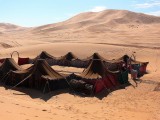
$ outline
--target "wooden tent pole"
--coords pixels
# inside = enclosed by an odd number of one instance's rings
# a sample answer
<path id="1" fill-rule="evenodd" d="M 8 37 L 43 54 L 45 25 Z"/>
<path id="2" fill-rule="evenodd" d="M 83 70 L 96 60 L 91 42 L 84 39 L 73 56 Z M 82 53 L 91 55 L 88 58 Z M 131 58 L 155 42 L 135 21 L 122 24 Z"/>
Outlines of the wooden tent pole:
<path id="1" fill-rule="evenodd" d="M 29 76 L 25 78 L 20 82 L 16 85 L 11 88 L 11 90 L 16 87 L 22 83 L 30 77 L 33 75 L 31 73 Z"/>
<path id="2" fill-rule="evenodd" d="M 1 78 L 0 79 L 1 83 L 5 77 L 9 74 L 10 74 L 11 71 L 9 71 L 6 75 Z M 5 82 L 4 81 L 4 83 L 5 83 Z"/>

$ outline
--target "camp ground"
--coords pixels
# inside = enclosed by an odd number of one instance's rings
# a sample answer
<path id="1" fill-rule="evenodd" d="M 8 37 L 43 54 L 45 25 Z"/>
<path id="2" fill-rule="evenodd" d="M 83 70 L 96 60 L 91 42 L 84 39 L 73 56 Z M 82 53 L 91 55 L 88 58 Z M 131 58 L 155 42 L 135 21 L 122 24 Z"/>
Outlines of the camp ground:
<path id="1" fill-rule="evenodd" d="M 121 58 L 109 60 L 102 56 L 97 53 L 95 53 L 88 57 L 83 59 L 76 57 L 79 55 L 75 55 L 71 52 L 68 52 L 65 56 L 55 57 L 43 50 L 37 57 L 33 58 L 25 57 L 27 58 L 20 58 L 18 53 L 18 62 L 17 64 L 13 58 L 3 58 L 0 66 L 1 82 L 4 86 L 11 86 L 11 90 L 17 87 L 24 87 L 32 89 L 37 89 L 44 93 L 58 90 L 63 89 L 69 89 L 76 93 L 76 92 L 91 95 L 95 95 L 105 90 L 108 92 L 116 89 L 123 85 L 129 85 L 129 73 L 132 74 L 130 69 L 135 69 L 137 72 L 137 76 L 138 78 L 142 77 L 145 73 L 147 73 L 146 69 L 147 69 L 148 62 L 140 62 L 132 58 L 127 55 L 122 56 Z M 21 67 L 25 64 L 30 64 L 30 67 L 26 68 Z M 65 70 L 66 67 L 71 69 Z"/>

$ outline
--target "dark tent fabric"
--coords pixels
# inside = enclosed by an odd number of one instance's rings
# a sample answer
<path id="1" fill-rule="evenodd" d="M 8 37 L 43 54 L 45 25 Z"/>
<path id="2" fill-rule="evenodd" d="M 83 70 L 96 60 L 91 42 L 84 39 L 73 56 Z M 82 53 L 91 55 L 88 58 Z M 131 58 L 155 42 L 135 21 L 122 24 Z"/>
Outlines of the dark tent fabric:
<path id="1" fill-rule="evenodd" d="M 121 65 L 123 61 L 122 60 L 118 60 L 114 61 L 115 60 L 110 60 L 106 59 L 103 57 L 98 53 L 94 53 L 93 55 L 83 60 L 86 61 L 86 66 L 87 68 L 91 60 L 100 60 L 104 62 L 104 64 L 108 67 L 106 68 L 112 71 L 114 71 L 119 70 Z"/>
<path id="2" fill-rule="evenodd" d="M 48 63 L 44 60 L 42 59 L 38 59 L 34 64 L 34 65 L 29 68 L 25 70 L 12 71 L 5 79 L 5 83 L 8 85 L 14 86 L 16 85 L 31 88 L 42 90 L 47 87 L 50 91 L 59 89 L 63 89 L 69 87 L 68 83 L 65 77 L 60 74 L 51 68 Z"/>
<path id="3" fill-rule="evenodd" d="M 108 61 L 104 61 L 104 63 L 108 70 L 113 71 L 115 71 L 122 70 L 122 66 L 124 62 L 120 60 L 118 61 L 110 60 Z"/>
<path id="4" fill-rule="evenodd" d="M 30 64 L 29 63 L 29 58 L 24 58 L 18 57 L 18 65 Z"/>
<path id="5" fill-rule="evenodd" d="M 65 55 L 60 57 L 59 59 L 62 60 L 66 60 L 71 61 L 79 58 L 71 52 L 69 52 Z"/>
<path id="6" fill-rule="evenodd" d="M 41 54 L 36 57 L 36 58 L 41 59 L 56 59 L 56 58 L 45 51 L 42 51 Z"/>
<path id="7" fill-rule="evenodd" d="M 120 85 L 119 77 L 121 73 L 119 72 L 121 71 L 117 71 L 113 72 L 108 70 L 103 61 L 99 60 L 92 60 L 90 64 L 84 71 L 81 75 L 82 79 L 83 80 L 88 83 L 94 85 L 94 92 L 95 94 L 101 92 L 103 89 L 108 88 L 106 89 L 111 89 L 116 87 Z"/>
<path id="8" fill-rule="evenodd" d="M 5 60 L 0 67 L 0 77 L 2 78 L 11 70 L 21 70 L 22 68 L 15 62 L 13 58 L 6 58 Z"/>
<path id="9" fill-rule="evenodd" d="M 55 65 L 57 65 L 57 58 L 51 55 L 45 51 L 42 51 L 36 58 L 32 59 L 29 60 L 29 63 L 33 63 L 39 59 L 45 59 L 50 66 Z"/>
<path id="10" fill-rule="evenodd" d="M 75 67 L 82 68 L 86 67 L 86 62 L 80 59 L 75 55 L 71 52 L 68 52 L 67 54 L 58 58 L 58 65 L 63 66 Z"/>
<path id="11" fill-rule="evenodd" d="M 128 82 L 128 70 L 124 71 L 121 71 L 119 75 L 119 80 L 120 84 L 127 84 Z"/>
<path id="12" fill-rule="evenodd" d="M 127 55 L 125 55 L 121 57 L 116 60 L 122 60 L 127 64 L 129 65 L 127 66 L 129 69 L 129 73 L 132 68 L 138 71 L 138 77 L 144 76 L 143 75 L 148 72 L 147 71 L 146 68 L 147 70 L 147 64 L 148 66 L 149 62 L 144 62 L 138 61 L 133 59 Z M 128 62 L 129 60 L 129 64 Z"/>
<path id="13" fill-rule="evenodd" d="M 27 60 L 29 59 L 27 58 L 19 58 L 18 61 L 19 65 L 30 63 L 32 63 L 32 64 L 38 59 L 45 59 L 50 66 L 55 65 L 66 66 L 71 67 L 84 68 L 88 67 L 89 64 L 91 60 L 100 60 L 105 61 L 105 65 L 109 68 L 108 69 L 113 71 L 114 69 L 114 71 L 119 69 L 119 63 L 120 65 L 122 61 L 119 60 L 119 61 L 108 60 L 104 58 L 100 55 L 97 53 L 95 53 L 91 56 L 85 59 L 81 59 L 71 52 L 69 52 L 65 55 L 58 58 L 57 56 L 57 58 L 49 54 L 45 51 L 42 51 L 40 55 L 39 54 L 36 58 L 32 59 Z"/>
<path id="14" fill-rule="evenodd" d="M 89 58 L 88 56 L 86 59 L 83 60 L 90 60 L 95 59 L 99 59 L 103 61 L 107 61 L 108 60 L 103 57 L 98 53 L 93 53 L 93 56 L 92 54 Z"/>

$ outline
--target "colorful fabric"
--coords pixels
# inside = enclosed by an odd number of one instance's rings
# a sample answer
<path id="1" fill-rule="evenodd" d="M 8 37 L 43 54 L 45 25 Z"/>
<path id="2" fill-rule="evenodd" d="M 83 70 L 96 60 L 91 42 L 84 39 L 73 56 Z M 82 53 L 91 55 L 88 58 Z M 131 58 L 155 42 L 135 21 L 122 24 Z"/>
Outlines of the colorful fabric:
<path id="1" fill-rule="evenodd" d="M 18 65 L 30 64 L 29 63 L 29 58 L 20 58 L 19 56 L 18 61 Z"/>

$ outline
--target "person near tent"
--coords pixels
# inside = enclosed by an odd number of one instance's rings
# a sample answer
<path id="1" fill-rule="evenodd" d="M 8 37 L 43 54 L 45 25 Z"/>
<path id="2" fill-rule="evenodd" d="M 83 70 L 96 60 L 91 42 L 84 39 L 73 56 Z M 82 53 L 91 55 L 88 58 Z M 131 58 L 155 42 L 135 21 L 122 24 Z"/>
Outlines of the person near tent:
<path id="1" fill-rule="evenodd" d="M 135 68 L 131 66 L 130 71 L 131 69 L 131 77 L 133 80 L 137 80 L 138 78 L 138 72 L 136 68 L 135 70 Z"/>
<path id="2" fill-rule="evenodd" d="M 121 69 L 122 71 L 126 71 L 128 68 L 127 69 L 127 64 L 125 63 L 123 63 Z"/>
<path id="3" fill-rule="evenodd" d="M 131 75 L 131 78 L 136 84 L 137 87 L 137 83 L 136 80 L 138 80 L 138 71 L 136 67 L 134 66 L 136 65 L 132 65 L 131 62 L 131 56 L 128 60 L 128 67 L 130 71 Z"/>

